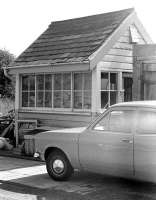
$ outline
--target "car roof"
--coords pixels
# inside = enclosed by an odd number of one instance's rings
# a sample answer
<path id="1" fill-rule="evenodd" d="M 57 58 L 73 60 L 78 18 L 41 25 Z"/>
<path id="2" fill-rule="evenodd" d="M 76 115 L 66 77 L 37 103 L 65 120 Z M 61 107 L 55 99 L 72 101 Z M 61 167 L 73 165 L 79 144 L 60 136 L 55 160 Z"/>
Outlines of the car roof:
<path id="1" fill-rule="evenodd" d="M 147 107 L 156 108 L 156 100 L 152 100 L 154 101 L 138 101 L 124 102 L 112 105 L 111 108 L 115 107 L 119 107 L 117 106 L 122 107 L 120 106 L 124 107 L 122 106 L 129 107 Z"/>

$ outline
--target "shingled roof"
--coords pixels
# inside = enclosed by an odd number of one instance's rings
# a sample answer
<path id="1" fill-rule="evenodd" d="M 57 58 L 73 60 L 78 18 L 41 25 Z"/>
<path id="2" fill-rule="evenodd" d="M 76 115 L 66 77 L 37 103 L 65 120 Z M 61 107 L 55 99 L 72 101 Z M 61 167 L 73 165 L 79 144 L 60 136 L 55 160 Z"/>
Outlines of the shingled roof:
<path id="1" fill-rule="evenodd" d="M 96 51 L 109 37 L 119 26 L 135 9 L 129 9 L 113 12 L 96 15 L 79 18 L 66 20 L 64 21 L 60 21 L 52 22 L 44 33 L 31 45 L 15 60 L 15 65 L 26 65 L 34 63 L 52 63 L 50 64 L 64 63 L 83 62 L 88 61 L 88 57 Z"/>

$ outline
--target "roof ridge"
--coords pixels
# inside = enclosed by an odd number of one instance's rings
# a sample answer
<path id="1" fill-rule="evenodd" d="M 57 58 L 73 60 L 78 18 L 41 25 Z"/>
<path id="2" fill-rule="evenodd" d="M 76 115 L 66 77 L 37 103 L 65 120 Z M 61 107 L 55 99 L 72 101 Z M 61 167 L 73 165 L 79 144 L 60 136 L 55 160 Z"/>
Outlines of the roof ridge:
<path id="1" fill-rule="evenodd" d="M 118 13 L 123 12 L 128 12 L 126 13 L 130 14 L 135 10 L 134 7 L 132 7 L 130 8 L 119 10 L 108 12 L 98 14 L 90 15 L 85 16 L 81 17 L 72 18 L 63 20 L 52 21 L 50 25 L 48 26 L 52 26 L 54 24 L 64 22 L 77 20 L 82 19 L 80 20 L 84 19 L 101 16 L 111 14 L 109 15 Z"/>

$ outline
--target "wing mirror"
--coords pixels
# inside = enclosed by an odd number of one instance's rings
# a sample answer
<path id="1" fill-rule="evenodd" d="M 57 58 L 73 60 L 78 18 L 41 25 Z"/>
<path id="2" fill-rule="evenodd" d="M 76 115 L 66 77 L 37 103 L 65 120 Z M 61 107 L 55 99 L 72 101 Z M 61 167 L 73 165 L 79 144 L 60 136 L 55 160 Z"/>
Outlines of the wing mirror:
<path id="1" fill-rule="evenodd" d="M 104 131 L 105 129 L 105 127 L 101 125 L 97 124 L 94 128 L 94 130 Z"/>

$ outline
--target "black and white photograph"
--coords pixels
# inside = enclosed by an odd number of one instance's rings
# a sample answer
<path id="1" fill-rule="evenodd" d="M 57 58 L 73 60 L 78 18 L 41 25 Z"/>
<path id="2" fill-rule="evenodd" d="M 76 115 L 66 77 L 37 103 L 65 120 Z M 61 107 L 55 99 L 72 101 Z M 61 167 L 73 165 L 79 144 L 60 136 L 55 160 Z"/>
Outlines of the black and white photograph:
<path id="1" fill-rule="evenodd" d="M 134 0 L 77 0 L 0 0 L 0 117 L 0 200 L 156 200 L 156 22 L 156 2 L 152 0 L 148 1 Z"/>

